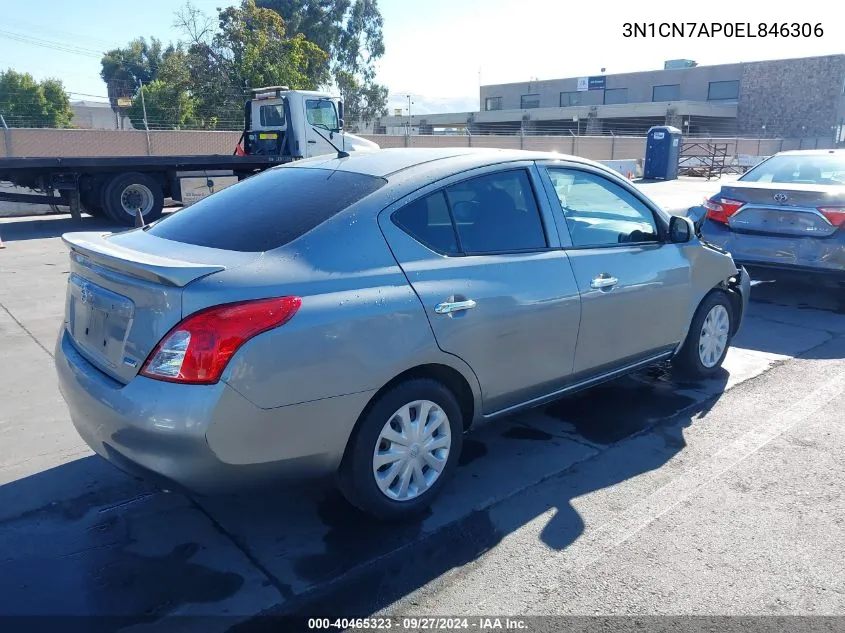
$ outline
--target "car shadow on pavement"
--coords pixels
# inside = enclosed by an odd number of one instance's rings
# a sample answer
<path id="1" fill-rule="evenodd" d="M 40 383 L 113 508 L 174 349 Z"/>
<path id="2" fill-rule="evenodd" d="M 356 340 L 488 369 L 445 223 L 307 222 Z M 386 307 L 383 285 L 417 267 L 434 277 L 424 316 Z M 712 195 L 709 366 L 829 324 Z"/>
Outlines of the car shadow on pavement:
<path id="1" fill-rule="evenodd" d="M 319 484 L 268 494 L 192 499 L 177 493 L 166 494 L 128 477 L 97 456 L 86 457 L 0 486 L 0 614 L 128 616 L 149 623 L 192 605 L 202 605 L 203 612 L 224 613 L 234 600 L 262 603 L 252 614 L 277 603 L 274 613 L 364 615 L 377 611 L 449 571 L 475 560 L 510 533 L 553 510 L 539 537 L 551 549 L 564 552 L 584 531 L 583 521 L 571 502 L 576 497 L 629 480 L 663 465 L 685 448 L 683 430 L 710 408 L 726 385 L 727 373 L 703 384 L 676 383 L 660 366 L 537 409 L 489 424 L 468 436 L 458 473 L 429 513 L 409 522 L 380 524 L 353 508 L 330 487 Z M 256 617 L 236 626 L 236 630 L 279 630 L 277 621 Z"/>
<path id="2" fill-rule="evenodd" d="M 311 588 L 291 597 L 281 606 L 234 627 L 230 631 L 246 632 L 278 630 L 278 615 L 304 620 L 310 617 L 363 617 L 378 612 L 444 574 L 471 563 L 500 543 L 507 535 L 540 518 L 546 522 L 538 537 L 550 549 L 563 552 L 583 535 L 585 524 L 571 501 L 591 492 L 618 485 L 663 466 L 685 448 L 684 430 L 709 411 L 723 391 L 728 379 L 727 371 L 706 383 L 684 384 L 673 383 L 658 366 L 652 375 L 634 375 L 559 401 L 532 415 L 519 415 L 490 425 L 467 440 L 477 456 L 461 469 L 449 487 L 459 501 L 464 490 L 465 511 L 455 520 L 441 525 L 435 522 L 444 505 L 436 503 L 432 514 L 417 520 L 385 525 L 367 518 L 332 492 L 322 503 L 321 517 L 331 528 L 323 534 L 323 552 L 292 558 L 289 563 L 308 574 Z M 504 473 L 487 491 L 488 504 L 475 502 L 471 466 L 495 460 L 507 469 L 515 463 L 502 459 L 492 441 L 493 436 L 508 438 L 508 451 L 522 451 L 521 460 L 555 459 L 554 453 L 543 453 L 540 447 L 562 436 L 590 449 L 573 458 L 563 446 L 559 450 L 561 469 L 523 487 L 516 472 Z"/>

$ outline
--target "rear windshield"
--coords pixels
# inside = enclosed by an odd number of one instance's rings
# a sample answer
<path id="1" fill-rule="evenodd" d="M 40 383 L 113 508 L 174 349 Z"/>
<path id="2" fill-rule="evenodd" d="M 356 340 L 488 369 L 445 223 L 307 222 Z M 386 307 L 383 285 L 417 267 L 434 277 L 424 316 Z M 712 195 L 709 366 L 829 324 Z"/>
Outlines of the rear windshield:
<path id="1" fill-rule="evenodd" d="M 214 194 L 157 222 L 148 229 L 148 233 L 165 239 L 212 248 L 245 252 L 262 252 L 286 245 L 384 185 L 386 181 L 380 178 L 354 173 L 332 170 L 287 167 L 268 170 Z"/>
<path id="2" fill-rule="evenodd" d="M 845 155 L 787 155 L 773 156 L 765 161 L 740 178 L 739 181 L 758 182 L 833 185 L 845 185 Z"/>

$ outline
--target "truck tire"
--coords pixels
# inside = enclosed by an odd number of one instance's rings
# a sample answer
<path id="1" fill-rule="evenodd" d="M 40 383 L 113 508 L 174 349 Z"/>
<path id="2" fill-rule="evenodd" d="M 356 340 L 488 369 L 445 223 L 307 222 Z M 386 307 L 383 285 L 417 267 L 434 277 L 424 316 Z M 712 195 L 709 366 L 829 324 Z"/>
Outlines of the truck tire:
<path id="1" fill-rule="evenodd" d="M 162 188 L 155 179 L 145 174 L 136 172 L 130 172 L 115 176 L 106 186 L 103 192 L 103 203 L 105 211 L 110 218 L 121 224 L 134 227 L 136 209 L 141 208 L 145 223 L 153 222 L 161 217 L 164 201 Z"/>
<path id="2" fill-rule="evenodd" d="M 107 217 L 103 205 L 103 187 L 99 187 L 86 191 L 82 191 L 80 194 L 80 198 L 82 205 L 84 211 L 93 217 Z"/>

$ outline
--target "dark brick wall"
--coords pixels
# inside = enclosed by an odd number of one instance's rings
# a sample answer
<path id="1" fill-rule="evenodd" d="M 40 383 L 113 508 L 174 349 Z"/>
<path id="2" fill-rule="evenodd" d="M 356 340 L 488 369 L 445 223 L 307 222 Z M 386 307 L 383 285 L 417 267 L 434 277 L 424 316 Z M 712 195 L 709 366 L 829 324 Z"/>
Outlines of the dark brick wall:
<path id="1" fill-rule="evenodd" d="M 747 63 L 743 67 L 738 108 L 738 128 L 740 133 L 747 136 L 779 136 L 791 138 L 802 137 L 833 137 L 832 127 L 840 122 L 839 114 L 845 82 L 845 54 L 822 57 Z"/>

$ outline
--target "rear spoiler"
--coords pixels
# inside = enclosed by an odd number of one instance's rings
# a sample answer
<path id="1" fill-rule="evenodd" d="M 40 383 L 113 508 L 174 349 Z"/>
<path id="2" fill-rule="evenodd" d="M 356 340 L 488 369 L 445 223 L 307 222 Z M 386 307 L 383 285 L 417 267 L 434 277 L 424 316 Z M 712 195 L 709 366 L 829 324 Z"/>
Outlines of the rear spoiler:
<path id="1" fill-rule="evenodd" d="M 84 266 L 100 267 L 157 283 L 178 287 L 182 287 L 201 277 L 225 270 L 226 266 L 193 263 L 128 248 L 108 240 L 109 233 L 89 232 L 75 232 L 62 234 L 62 241 L 70 248 L 72 257 L 76 254 L 76 261 Z"/>

